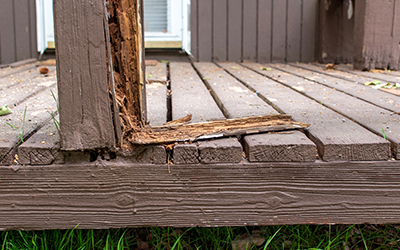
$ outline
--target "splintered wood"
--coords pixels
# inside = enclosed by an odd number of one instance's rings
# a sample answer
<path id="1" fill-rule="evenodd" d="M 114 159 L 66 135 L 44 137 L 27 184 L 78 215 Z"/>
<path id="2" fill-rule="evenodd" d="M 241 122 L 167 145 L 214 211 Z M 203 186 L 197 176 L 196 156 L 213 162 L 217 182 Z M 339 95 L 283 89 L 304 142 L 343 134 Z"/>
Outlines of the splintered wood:
<path id="1" fill-rule="evenodd" d="M 110 12 L 109 25 L 111 45 L 111 56 L 113 64 L 113 73 L 115 81 L 115 101 L 119 108 L 119 116 L 122 128 L 122 135 L 121 148 L 128 148 L 133 144 L 159 144 L 172 143 L 178 141 L 192 141 L 204 136 L 211 138 L 223 136 L 231 136 L 245 134 L 252 134 L 262 132 L 288 130 L 308 127 L 310 125 L 292 121 L 290 115 L 279 115 L 261 116 L 246 118 L 224 120 L 202 123 L 184 124 L 191 120 L 191 115 L 168 123 L 163 126 L 155 127 L 143 127 L 144 122 L 145 98 L 144 92 L 141 48 L 142 42 L 139 1 L 132 1 L 110 0 L 108 10 Z M 114 120 L 118 116 L 114 114 Z"/>
<path id="2" fill-rule="evenodd" d="M 198 139 L 203 136 L 211 137 L 216 137 L 240 135 L 274 131 L 278 131 L 305 128 L 311 125 L 309 124 L 292 121 L 291 116 L 289 115 L 269 115 L 267 116 L 260 116 L 244 118 L 222 120 L 202 123 L 165 125 L 157 127 L 146 127 L 141 129 L 130 138 L 130 142 L 133 144 L 160 144 L 171 143 L 177 141 L 193 141 Z"/>
<path id="3" fill-rule="evenodd" d="M 109 26 L 111 41 L 111 50 L 113 65 L 113 71 L 115 83 L 116 101 L 119 108 L 119 116 L 122 126 L 122 137 L 126 139 L 136 132 L 142 126 L 145 117 L 144 113 L 145 107 L 144 83 L 142 65 L 142 38 L 140 18 L 140 6 L 139 1 L 132 1 L 110 0 L 108 9 L 110 17 L 109 20 Z"/>

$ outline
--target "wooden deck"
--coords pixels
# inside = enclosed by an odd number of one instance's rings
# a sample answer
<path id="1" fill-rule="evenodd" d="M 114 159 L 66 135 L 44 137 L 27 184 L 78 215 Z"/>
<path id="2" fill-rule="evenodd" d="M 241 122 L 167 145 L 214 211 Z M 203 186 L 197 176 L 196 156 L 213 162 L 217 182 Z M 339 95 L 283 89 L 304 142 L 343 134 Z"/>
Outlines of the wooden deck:
<path id="1" fill-rule="evenodd" d="M 400 98 L 398 89 L 375 89 L 363 83 L 378 80 L 394 84 L 400 82 L 400 72 L 354 72 L 349 65 L 340 65 L 337 70 L 325 70 L 323 65 L 299 64 L 211 63 L 160 62 L 146 68 L 148 120 L 154 127 L 192 113 L 194 122 L 272 114 L 290 114 L 294 120 L 312 124 L 307 130 L 246 135 L 242 137 L 211 139 L 191 143 L 183 142 L 167 147 L 160 145 L 141 147 L 129 155 L 119 151 L 60 152 L 59 137 L 51 114 L 57 117 L 56 103 L 51 93 L 56 93 L 55 66 L 48 66 L 50 73 L 42 76 L 34 64 L 0 70 L 0 106 L 9 105 L 14 113 L 0 117 L 0 217 L 5 218 L 0 224 L 0 229 L 37 229 L 72 228 L 79 224 L 81 228 L 100 228 L 138 226 L 223 226 L 316 223 L 400 223 L 400 197 Z"/>

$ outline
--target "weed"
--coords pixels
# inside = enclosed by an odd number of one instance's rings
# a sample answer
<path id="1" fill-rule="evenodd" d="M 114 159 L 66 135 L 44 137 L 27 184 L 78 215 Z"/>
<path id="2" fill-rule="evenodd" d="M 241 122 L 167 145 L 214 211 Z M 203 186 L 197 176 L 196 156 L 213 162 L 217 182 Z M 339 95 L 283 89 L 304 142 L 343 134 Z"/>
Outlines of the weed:
<path id="1" fill-rule="evenodd" d="M 24 111 L 23 118 L 22 128 L 20 132 L 20 128 L 18 128 L 11 124 L 7 122 L 5 123 L 13 129 L 18 132 L 19 137 L 19 139 L 17 135 L 16 137 L 18 141 L 18 138 L 23 144 L 24 142 L 24 137 L 25 131 L 24 131 L 26 115 L 27 107 L 26 105 Z"/>
<path id="2" fill-rule="evenodd" d="M 59 129 L 60 125 L 58 120 L 55 118 L 54 114 L 49 112 L 50 111 L 47 111 L 50 115 L 51 116 L 55 126 L 58 132 L 60 131 Z M 50 90 L 51 94 L 53 98 L 56 103 L 57 110 L 57 114 L 59 114 L 59 107 L 58 100 L 55 96 L 52 90 Z"/>
<path id="3" fill-rule="evenodd" d="M 382 132 L 384 139 L 388 141 L 388 139 L 386 137 L 384 129 L 382 127 Z"/>

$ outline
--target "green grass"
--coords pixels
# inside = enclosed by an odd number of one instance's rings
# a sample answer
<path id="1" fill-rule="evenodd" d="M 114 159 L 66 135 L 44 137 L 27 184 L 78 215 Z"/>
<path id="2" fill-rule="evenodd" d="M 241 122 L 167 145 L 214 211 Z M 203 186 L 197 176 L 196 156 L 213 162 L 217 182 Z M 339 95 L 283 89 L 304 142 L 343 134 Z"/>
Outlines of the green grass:
<path id="1" fill-rule="evenodd" d="M 266 240 L 259 246 L 248 245 L 247 249 L 259 250 L 274 249 L 327 249 L 400 249 L 399 225 L 296 225 L 294 226 L 241 227 L 199 228 L 175 228 L 165 227 L 130 229 L 90 230 L 73 229 L 69 230 L 27 231 L 9 231 L 0 233 L 0 249 L 42 249 L 46 250 L 55 249 L 63 250 L 68 249 L 110 249 L 117 250 L 124 249 L 162 250 L 214 249 L 232 249 L 232 243 L 241 238 L 247 239 L 249 235 L 256 232 Z"/>
<path id="2" fill-rule="evenodd" d="M 25 106 L 23 116 L 22 124 L 22 128 L 18 128 L 11 124 L 7 122 L 5 123 L 13 129 L 18 132 L 18 136 L 16 136 L 17 140 L 18 140 L 19 138 L 20 142 L 24 143 L 25 129 L 26 114 L 27 110 L 27 106 Z"/>

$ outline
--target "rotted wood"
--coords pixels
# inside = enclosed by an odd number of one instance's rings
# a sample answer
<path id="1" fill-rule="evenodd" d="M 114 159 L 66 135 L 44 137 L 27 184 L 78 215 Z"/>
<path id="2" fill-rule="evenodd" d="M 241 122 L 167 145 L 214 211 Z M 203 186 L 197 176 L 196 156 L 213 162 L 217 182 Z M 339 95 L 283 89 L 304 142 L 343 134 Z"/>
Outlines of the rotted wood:
<path id="1" fill-rule="evenodd" d="M 141 129 L 130 137 L 130 142 L 133 144 L 156 144 L 171 143 L 177 141 L 193 141 L 198 139 L 203 136 L 208 136 L 209 138 L 216 137 L 230 136 L 248 134 L 252 134 L 273 131 L 279 131 L 304 128 L 308 127 L 310 125 L 305 123 L 292 121 L 291 116 L 287 115 L 269 115 L 267 116 L 260 116 L 214 121 L 202 123 L 182 124 L 178 124 L 155 127 L 146 127 Z"/>
<path id="2" fill-rule="evenodd" d="M 144 125 L 145 113 L 146 108 L 143 60 L 142 45 L 143 45 L 142 36 L 142 30 L 140 14 L 141 4 L 140 0 L 123 1 L 121 0 L 110 0 L 108 9 L 109 13 L 109 25 L 111 40 L 111 47 L 114 75 L 116 96 L 119 109 L 119 116 L 122 126 L 122 138 L 128 138 Z"/>
<path id="3" fill-rule="evenodd" d="M 329 223 L 346 224 L 368 223 L 377 224 L 400 223 L 400 165 L 399 161 L 387 162 L 343 162 L 281 163 L 203 164 L 165 165 L 135 164 L 98 160 L 89 164 L 54 165 L 48 166 L 0 166 L 0 206 L 0 230 L 30 230 L 86 228 L 100 229 L 130 227 L 161 226 L 185 227 L 250 226 L 295 224 L 325 224 Z"/>

